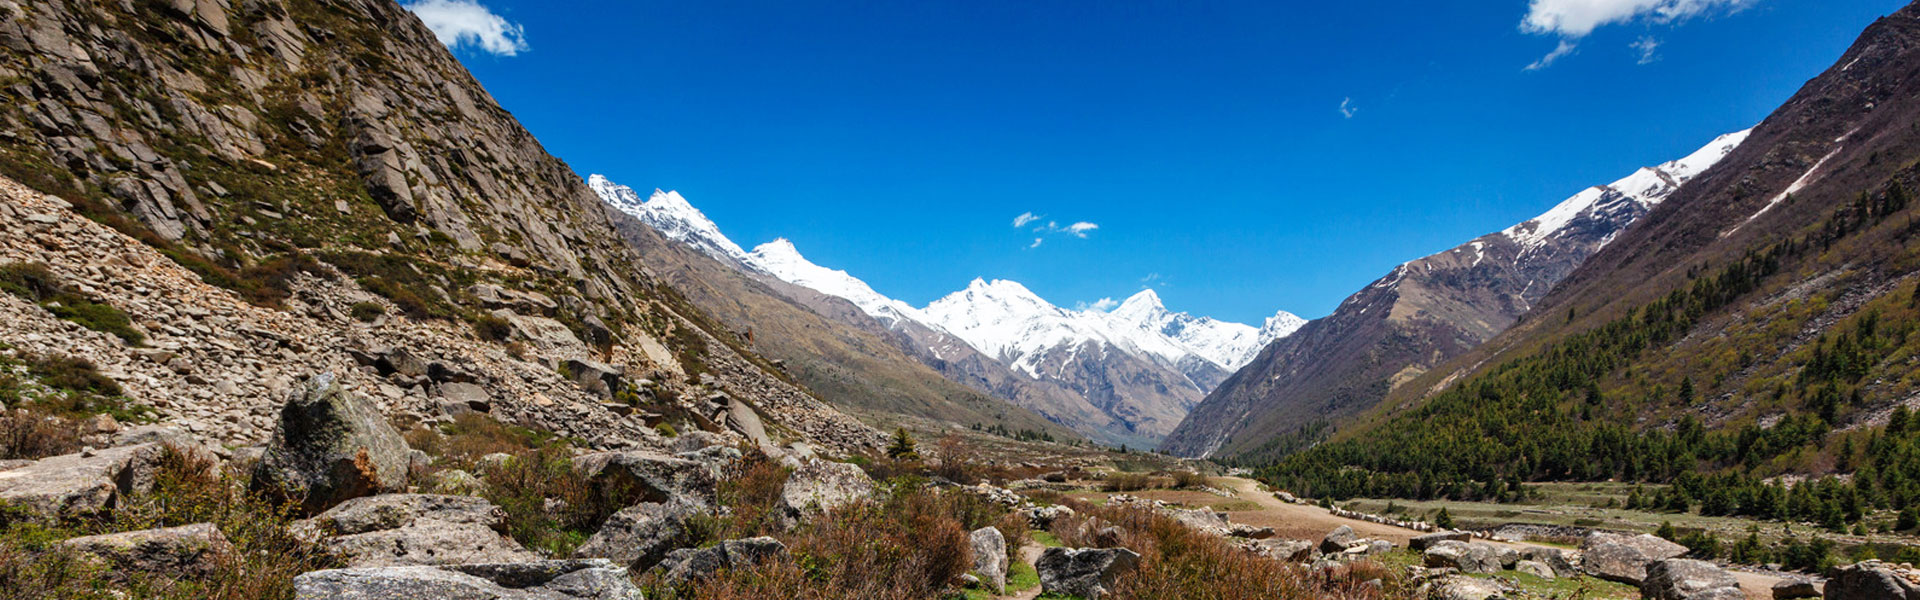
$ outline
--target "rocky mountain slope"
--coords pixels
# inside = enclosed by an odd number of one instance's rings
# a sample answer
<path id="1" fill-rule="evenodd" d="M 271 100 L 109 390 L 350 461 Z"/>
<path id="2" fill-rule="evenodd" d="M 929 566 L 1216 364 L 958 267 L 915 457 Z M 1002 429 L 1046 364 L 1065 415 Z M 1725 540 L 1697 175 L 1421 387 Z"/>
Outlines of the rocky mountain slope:
<path id="1" fill-rule="evenodd" d="M 1305 321 L 1281 311 L 1261 328 L 1169 311 L 1151 290 L 1142 291 L 1112 310 L 1067 310 L 1054 305 L 1015 282 L 981 280 L 922 309 L 886 296 L 851 274 L 812 263 L 787 239 L 774 240 L 748 251 L 725 236 L 717 225 L 675 192 L 657 191 L 645 198 L 633 190 L 595 174 L 587 182 L 610 205 L 658 231 L 819 313 L 888 341 L 897 353 L 912 357 L 953 381 L 1005 400 L 1105 444 L 1151 447 L 1176 425 L 1192 405 L 1268 342 L 1289 334 Z M 732 294 L 699 295 L 695 302 L 740 326 L 788 321 L 758 314 Z M 849 387 L 861 368 L 840 373 L 801 373 L 811 387 Z M 792 345 L 779 355 L 790 364 L 819 362 L 818 356 L 839 356 Z M 925 414 L 942 403 L 921 401 L 911 414 Z M 896 402 L 858 391 L 878 405 Z M 850 302 L 856 311 L 845 310 L 835 302 Z M 977 409 L 959 413 L 978 419 Z M 705 277 L 725 277 L 709 270 Z"/>
<path id="2" fill-rule="evenodd" d="M 15 217 L 33 228 L 7 227 L 16 245 L 7 260 L 39 264 L 102 311 L 125 313 L 133 332 L 119 346 L 53 347 L 44 339 L 48 315 L 76 316 L 61 307 L 9 297 L 9 309 L 38 316 L 0 326 L 0 343 L 88 356 L 167 417 L 204 425 L 195 433 L 222 444 L 256 443 L 263 434 L 256 403 L 280 383 L 331 369 L 361 391 L 378 390 L 391 410 L 433 418 L 463 405 L 619 446 L 655 442 L 648 420 L 664 419 L 737 437 L 739 419 L 709 419 L 721 408 L 770 417 L 771 441 L 813 441 L 850 453 L 877 445 L 884 437 L 822 404 L 698 311 L 635 268 L 639 258 L 614 227 L 622 219 L 497 105 L 412 13 L 387 0 L 203 0 L 129 3 L 0 2 L 0 168 L 0 173 L 59 200 L 11 188 Z M 112 269 L 86 259 L 93 248 L 127 248 L 126 239 L 145 245 L 118 253 L 139 269 Z M 553 373 L 565 374 L 577 391 L 555 392 Z"/>
<path id="3" fill-rule="evenodd" d="M 1723 160 L 1691 180 L 1542 298 L 1532 316 L 1478 349 L 1401 387 L 1366 421 L 1334 441 L 1288 458 L 1269 472 L 1276 482 L 1318 493 L 1463 494 L 1454 483 L 1498 481 L 1510 482 L 1623 478 L 1677 483 L 1678 503 L 1704 503 L 1702 510 L 1846 526 L 1880 509 L 1904 509 L 1920 497 L 1912 454 L 1917 438 L 1903 407 L 1920 406 L 1913 371 L 1920 312 L 1914 274 L 1920 265 L 1913 197 L 1920 171 L 1920 6 L 1911 5 L 1872 24 L 1832 68 L 1808 82 Z M 1728 502 L 1724 500 L 1806 496 L 1823 489 L 1813 502 Z"/>
<path id="4" fill-rule="evenodd" d="M 1400 385 L 1494 337 L 1530 311 L 1562 279 L 1679 188 L 1740 146 L 1749 132 L 1724 135 L 1688 157 L 1639 171 L 1613 183 L 1584 190 L 1538 217 L 1434 255 L 1403 264 L 1343 302 L 1332 315 L 1316 320 L 1263 350 L 1257 359 L 1212 392 L 1170 436 L 1161 448 L 1181 456 L 1253 455 L 1270 457 L 1299 449 L 1323 436 L 1331 423 L 1365 412 Z"/>

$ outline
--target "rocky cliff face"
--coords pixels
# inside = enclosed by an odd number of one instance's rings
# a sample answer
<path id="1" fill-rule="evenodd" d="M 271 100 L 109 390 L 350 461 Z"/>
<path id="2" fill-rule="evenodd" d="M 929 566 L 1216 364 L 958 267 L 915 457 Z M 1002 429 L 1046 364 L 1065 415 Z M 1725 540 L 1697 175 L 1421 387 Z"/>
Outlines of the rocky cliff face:
<path id="1" fill-rule="evenodd" d="M 648 441 L 638 411 L 604 404 L 623 393 L 682 399 L 692 413 L 712 393 L 754 403 L 786 428 L 852 452 L 882 437 L 825 406 L 635 266 L 640 262 L 595 194 L 500 107 L 413 15 L 389 0 L 167 0 L 163 1 L 0 3 L 0 174 L 62 199 L 65 208 L 15 199 L 16 217 L 40 225 L 30 239 L 17 239 L 7 261 L 47 262 L 58 277 L 98 291 L 98 300 L 127 311 L 155 348 L 95 348 L 94 356 L 163 410 L 204 425 L 197 433 L 226 443 L 258 440 L 260 423 L 251 399 L 305 370 L 368 371 L 372 378 L 346 378 L 385 397 L 395 409 L 432 417 L 435 404 L 473 391 L 453 384 L 478 384 L 497 414 L 604 440 L 609 447 Z M 392 369 L 392 352 L 442 361 L 458 360 L 468 374 L 452 380 Z M 151 268 L 114 271 L 83 259 L 95 243 L 142 255 Z M 382 305 L 387 321 L 368 327 L 343 319 L 355 301 Z M 0 342 L 43 346 L 45 331 L 13 326 L 0 327 Z M 572 374 L 578 393 L 550 387 L 554 370 Z M 36 194 L 10 188 L 13 199 Z"/>
<path id="2" fill-rule="evenodd" d="M 1284 454 L 1317 440 L 1332 422 L 1367 411 L 1399 386 L 1494 337 L 1530 311 L 1561 280 L 1678 189 L 1741 145 L 1748 132 L 1725 135 L 1688 157 L 1639 171 L 1614 183 L 1582 191 L 1541 216 L 1443 252 L 1403 264 L 1343 302 L 1332 315 L 1314 321 L 1263 350 L 1255 360 L 1207 396 L 1166 440 L 1163 449 L 1181 456 L 1264 455 Z"/>

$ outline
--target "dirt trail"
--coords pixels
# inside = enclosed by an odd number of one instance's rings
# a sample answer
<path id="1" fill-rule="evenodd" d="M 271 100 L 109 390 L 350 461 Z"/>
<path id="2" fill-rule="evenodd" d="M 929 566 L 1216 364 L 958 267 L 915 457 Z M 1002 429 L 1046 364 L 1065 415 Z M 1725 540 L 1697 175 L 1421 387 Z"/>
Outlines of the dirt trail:
<path id="1" fill-rule="evenodd" d="M 1019 560 L 1030 566 L 1036 562 L 1045 547 L 1039 544 L 1030 541 L 1019 549 Z M 1042 586 L 1036 585 L 1028 589 L 1003 597 L 1018 600 L 1031 600 L 1037 598 L 1042 592 Z"/>
<path id="2" fill-rule="evenodd" d="M 1257 482 L 1241 478 L 1228 477 L 1218 479 L 1243 500 L 1251 501 L 1260 507 L 1257 511 L 1235 511 L 1230 513 L 1232 521 L 1273 528 L 1279 537 L 1317 541 L 1331 530 L 1343 525 L 1349 526 L 1360 536 L 1391 541 L 1404 547 L 1411 538 L 1425 532 L 1383 524 L 1337 516 L 1317 506 L 1286 503 L 1261 490 Z M 1766 600 L 1771 598 L 1771 588 L 1780 578 L 1762 574 L 1730 570 L 1750 600 Z M 1537 545 L 1525 543 L 1493 542 L 1516 547 Z"/>

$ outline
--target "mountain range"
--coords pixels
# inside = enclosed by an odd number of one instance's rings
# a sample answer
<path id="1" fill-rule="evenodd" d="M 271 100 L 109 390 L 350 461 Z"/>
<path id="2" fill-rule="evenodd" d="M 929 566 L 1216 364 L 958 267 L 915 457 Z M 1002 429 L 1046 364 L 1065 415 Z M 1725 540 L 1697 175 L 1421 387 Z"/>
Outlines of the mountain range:
<path id="1" fill-rule="evenodd" d="M 1161 448 L 1177 455 L 1197 457 L 1228 456 L 1257 460 L 1283 455 L 1323 438 L 1336 421 L 1365 412 L 1396 388 L 1497 335 L 1534 308 L 1558 282 L 1681 187 L 1737 148 L 1749 134 L 1745 131 L 1724 135 L 1684 158 L 1639 170 L 1613 183 L 1585 189 L 1537 217 L 1434 255 L 1407 262 L 1343 301 L 1330 316 L 1317 319 L 1270 346 L 1200 403 Z"/>
<path id="2" fill-rule="evenodd" d="M 855 276 L 810 262 L 788 239 L 776 239 L 748 251 L 724 235 L 719 227 L 678 193 L 658 190 L 644 198 L 634 190 L 593 174 L 587 182 L 607 204 L 695 250 L 751 276 L 788 284 L 854 304 L 860 315 L 838 313 L 837 320 L 860 327 L 867 318 L 878 323 L 894 346 L 955 381 L 1029 409 L 1103 444 L 1153 447 L 1181 421 L 1196 402 L 1271 342 L 1291 334 L 1306 321 L 1282 310 L 1258 327 L 1170 311 L 1152 289 L 1144 289 L 1111 309 L 1066 309 L 1049 302 L 1016 281 L 975 279 L 965 288 L 919 308 L 880 293 Z"/>

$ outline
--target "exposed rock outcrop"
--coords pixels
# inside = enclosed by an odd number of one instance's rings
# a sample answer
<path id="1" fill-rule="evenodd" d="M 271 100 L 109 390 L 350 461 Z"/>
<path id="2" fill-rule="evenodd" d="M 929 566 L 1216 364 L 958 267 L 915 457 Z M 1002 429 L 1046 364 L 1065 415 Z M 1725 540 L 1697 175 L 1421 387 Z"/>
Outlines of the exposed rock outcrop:
<path id="1" fill-rule="evenodd" d="M 483 498 L 418 494 L 395 494 L 352 498 L 298 525 L 322 537 L 324 545 L 345 558 L 349 567 L 370 567 L 525 562 L 539 558 L 505 535 L 506 513 Z"/>
<path id="2" fill-rule="evenodd" d="M 1688 551 L 1686 547 L 1648 534 L 1630 535 L 1597 532 L 1588 536 L 1582 543 L 1583 558 L 1582 567 L 1589 574 L 1596 577 L 1638 586 L 1645 580 L 1647 567 L 1651 562 L 1684 556 Z"/>
<path id="3" fill-rule="evenodd" d="M 569 560 L 520 563 L 357 568 L 316 571 L 300 575 L 294 581 L 296 600 L 416 600 L 424 598 L 508 600 L 644 600 L 641 591 L 630 581 L 626 570 L 603 560 Z"/>
<path id="4" fill-rule="evenodd" d="M 234 547 L 217 527 L 209 522 L 177 527 L 144 530 L 73 538 L 60 542 L 61 546 L 104 560 L 115 569 L 151 573 L 178 574 L 190 577 L 204 577 L 220 566 L 220 562 L 233 556 Z"/>

